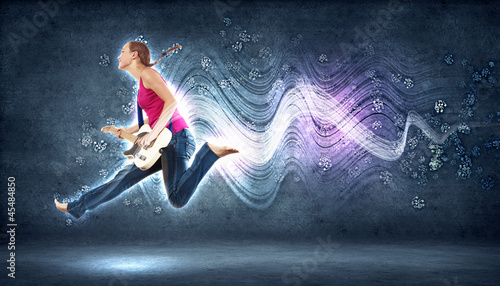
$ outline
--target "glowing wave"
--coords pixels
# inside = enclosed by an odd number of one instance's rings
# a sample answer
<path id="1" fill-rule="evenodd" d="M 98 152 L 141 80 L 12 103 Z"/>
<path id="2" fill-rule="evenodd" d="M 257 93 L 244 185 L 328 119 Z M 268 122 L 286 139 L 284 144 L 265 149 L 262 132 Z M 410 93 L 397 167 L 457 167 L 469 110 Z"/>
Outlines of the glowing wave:
<path id="1" fill-rule="evenodd" d="M 280 55 L 269 59 L 260 76 L 248 77 L 249 66 L 243 66 L 237 71 L 228 71 L 219 67 L 218 63 L 205 56 L 202 60 L 203 73 L 194 64 L 182 72 L 185 76 L 179 89 L 182 93 L 180 107 L 194 130 L 196 137 L 237 147 L 241 154 L 222 159 L 216 166 L 234 193 L 249 206 L 258 209 L 267 208 L 272 203 L 283 180 L 289 174 L 294 173 L 296 181 L 311 182 L 310 165 L 317 165 L 319 159 L 328 154 L 335 154 L 335 169 L 346 165 L 352 155 L 352 150 L 339 150 L 351 142 L 377 157 L 389 161 L 398 160 L 404 152 L 410 127 L 417 126 L 433 143 L 442 144 L 450 133 L 437 134 L 417 112 L 411 111 L 407 112 L 402 134 L 398 139 L 390 139 L 392 131 L 385 129 L 386 136 L 376 134 L 367 126 L 369 117 L 384 116 L 384 112 L 371 110 L 372 97 L 383 97 L 387 112 L 397 113 L 404 100 L 393 87 L 382 86 L 376 89 L 381 94 L 369 95 L 375 89 L 370 87 L 370 79 L 358 80 L 366 71 L 363 60 L 346 69 L 329 66 L 323 67 L 329 76 L 321 78 L 322 72 L 304 64 L 309 60 L 290 56 Z M 270 67 L 283 65 L 285 58 L 296 63 L 296 72 L 284 73 Z M 351 86 L 357 80 L 356 89 Z M 340 170 L 330 170 L 332 174 Z"/>

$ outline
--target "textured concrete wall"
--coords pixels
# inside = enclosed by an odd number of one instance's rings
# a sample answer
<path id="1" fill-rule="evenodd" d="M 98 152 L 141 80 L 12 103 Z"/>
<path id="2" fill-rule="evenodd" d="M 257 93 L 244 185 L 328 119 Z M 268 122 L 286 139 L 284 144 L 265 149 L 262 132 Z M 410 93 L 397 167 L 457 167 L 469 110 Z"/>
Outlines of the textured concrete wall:
<path id="1" fill-rule="evenodd" d="M 498 5 L 495 1 L 365 1 L 221 1 L 134 2 L 130 1 L 62 2 L 43 8 L 36 0 L 1 4 L 2 37 L 1 142 L 1 182 L 4 187 L 10 175 L 16 178 L 16 218 L 19 240 L 63 238 L 96 241 L 108 239 L 204 239 L 212 237 L 246 238 L 263 237 L 308 238 L 326 234 L 338 237 L 401 239 L 441 238 L 498 239 L 499 228 L 500 112 L 500 94 L 497 71 L 500 64 Z M 53 198 L 68 199 L 109 179 L 125 161 L 119 155 L 127 146 L 98 130 L 109 123 L 128 124 L 135 120 L 135 112 L 126 108 L 134 99 L 133 79 L 117 68 L 119 51 L 125 43 L 142 35 L 147 40 L 155 60 L 161 51 L 177 43 L 184 46 L 182 51 L 165 60 L 159 71 L 188 98 L 203 95 L 194 85 L 203 82 L 224 99 L 225 89 L 220 87 L 229 63 L 240 63 L 241 69 L 232 73 L 240 85 L 232 84 L 242 98 L 259 93 L 264 98 L 270 94 L 276 79 L 283 79 L 285 87 L 278 96 L 297 85 L 301 76 L 329 91 L 336 92 L 339 86 L 350 88 L 360 87 L 358 106 L 374 113 L 362 123 L 379 135 L 394 140 L 403 125 L 409 110 L 416 110 L 439 135 L 444 124 L 467 123 L 470 133 L 463 128 L 445 143 L 441 169 L 430 171 L 429 162 L 435 156 L 428 147 L 429 141 L 417 127 L 410 128 L 404 153 L 397 161 L 382 160 L 349 141 L 350 151 L 326 147 L 314 153 L 295 156 L 296 168 L 283 173 L 269 171 L 275 188 L 275 198 L 267 208 L 259 209 L 244 202 L 227 180 L 222 167 L 214 168 L 185 209 L 173 209 L 165 200 L 160 176 L 149 180 L 77 220 L 58 212 L 53 205 Z M 208 132 L 195 110 L 189 108 L 188 117 L 199 137 Z M 6 186 L 1 192 L 2 225 L 8 219 Z M 208 56 L 214 64 L 214 74 L 208 75 L 201 63 Z M 438 100 L 446 101 L 445 113 L 437 114 L 433 107 Z M 374 101 L 381 96 L 386 104 L 377 113 Z M 251 70 L 256 67 L 262 72 L 256 81 L 251 79 Z M 472 105 L 463 101 L 471 92 L 478 98 Z M 207 78 L 191 85 L 187 82 L 194 75 Z M 425 205 L 411 204 L 417 195 Z M 255 183 L 255 190 L 269 186 Z M 266 58 L 266 47 L 270 48 L 271 54 Z M 313 131 L 303 133 L 307 140 Z M 339 81 L 330 81 L 340 74 Z"/>

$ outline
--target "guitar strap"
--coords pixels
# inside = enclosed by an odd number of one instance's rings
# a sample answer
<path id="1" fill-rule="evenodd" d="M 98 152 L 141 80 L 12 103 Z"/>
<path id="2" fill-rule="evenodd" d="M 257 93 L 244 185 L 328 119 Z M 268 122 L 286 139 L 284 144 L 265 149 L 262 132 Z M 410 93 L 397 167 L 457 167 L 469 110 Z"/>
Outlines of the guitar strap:
<path id="1" fill-rule="evenodd" d="M 170 119 L 169 124 L 169 129 L 171 132 L 172 134 L 173 132 L 173 124 L 172 119 L 173 115 Z"/>
<path id="2" fill-rule="evenodd" d="M 140 108 L 139 104 L 137 100 L 137 110 L 138 120 L 139 128 L 140 128 L 144 125 L 143 114 L 141 107 Z"/>

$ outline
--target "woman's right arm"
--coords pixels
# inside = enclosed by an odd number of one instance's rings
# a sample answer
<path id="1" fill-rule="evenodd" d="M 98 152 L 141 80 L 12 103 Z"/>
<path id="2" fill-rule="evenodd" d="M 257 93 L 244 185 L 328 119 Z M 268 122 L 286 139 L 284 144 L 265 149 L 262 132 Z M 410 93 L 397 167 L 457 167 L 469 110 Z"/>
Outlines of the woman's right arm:
<path id="1" fill-rule="evenodd" d="M 119 138 L 120 139 L 124 139 L 119 135 L 121 135 L 121 131 L 132 134 L 138 132 L 140 128 L 138 123 L 127 128 L 121 127 L 116 129 L 118 130 L 114 133 L 115 137 Z M 150 125 L 149 124 L 149 119 L 147 118 L 144 119 L 144 124 Z"/>

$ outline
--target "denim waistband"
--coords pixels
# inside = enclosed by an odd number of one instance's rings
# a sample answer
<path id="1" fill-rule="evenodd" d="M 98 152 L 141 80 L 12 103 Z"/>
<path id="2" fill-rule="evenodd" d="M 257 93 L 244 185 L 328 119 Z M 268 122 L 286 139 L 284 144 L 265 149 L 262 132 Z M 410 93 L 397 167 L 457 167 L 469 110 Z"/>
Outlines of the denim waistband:
<path id="1" fill-rule="evenodd" d="M 186 129 L 183 129 L 177 132 L 172 134 L 172 136 L 171 140 L 168 145 L 174 145 L 176 144 L 178 140 L 186 139 L 188 136 L 188 132 L 190 131 Z"/>

